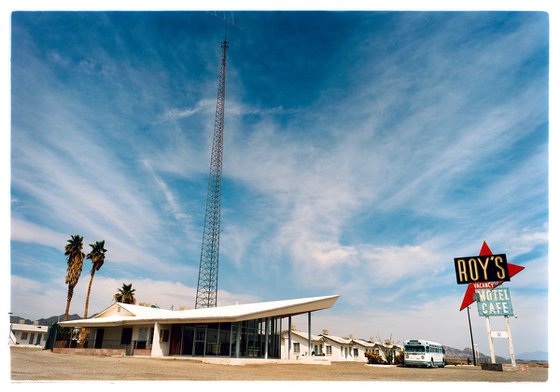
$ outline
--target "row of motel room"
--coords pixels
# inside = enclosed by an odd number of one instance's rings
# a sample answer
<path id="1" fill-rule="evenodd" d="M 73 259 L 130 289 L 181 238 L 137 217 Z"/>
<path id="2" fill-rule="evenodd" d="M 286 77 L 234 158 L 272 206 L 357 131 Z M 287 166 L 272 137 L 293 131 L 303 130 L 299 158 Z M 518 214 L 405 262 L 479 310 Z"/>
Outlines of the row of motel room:
<path id="1" fill-rule="evenodd" d="M 333 336 L 326 333 L 311 336 L 306 332 L 297 331 L 292 324 L 292 316 L 307 314 L 308 332 L 312 326 L 312 313 L 333 306 L 339 295 L 299 299 L 176 311 L 137 305 L 115 303 L 91 318 L 61 322 L 60 327 L 74 327 L 73 340 L 62 340 L 54 336 L 54 330 L 48 335 L 47 326 L 11 324 L 10 344 L 51 348 L 55 352 L 61 352 L 88 355 L 128 355 L 158 357 L 177 356 L 204 358 L 251 358 L 293 360 L 366 361 L 365 352 L 373 352 L 389 363 L 403 351 L 399 345 Z M 84 328 L 86 338 L 84 344 L 77 344 L 77 339 Z M 53 341 L 49 347 L 47 334 Z"/>

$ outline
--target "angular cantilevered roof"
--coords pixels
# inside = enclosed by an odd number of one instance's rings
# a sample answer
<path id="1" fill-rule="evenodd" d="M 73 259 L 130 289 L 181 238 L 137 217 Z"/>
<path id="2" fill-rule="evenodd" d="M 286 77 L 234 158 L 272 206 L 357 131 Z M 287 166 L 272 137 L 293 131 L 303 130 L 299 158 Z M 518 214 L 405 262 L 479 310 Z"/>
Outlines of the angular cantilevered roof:
<path id="1" fill-rule="evenodd" d="M 60 325 L 66 327 L 95 327 L 125 325 L 160 322 L 160 324 L 187 323 L 234 322 L 261 318 L 282 316 L 286 317 L 329 308 L 333 306 L 340 295 L 326 296 L 246 304 L 176 311 L 119 303 L 115 303 L 92 318 L 61 322 Z"/>

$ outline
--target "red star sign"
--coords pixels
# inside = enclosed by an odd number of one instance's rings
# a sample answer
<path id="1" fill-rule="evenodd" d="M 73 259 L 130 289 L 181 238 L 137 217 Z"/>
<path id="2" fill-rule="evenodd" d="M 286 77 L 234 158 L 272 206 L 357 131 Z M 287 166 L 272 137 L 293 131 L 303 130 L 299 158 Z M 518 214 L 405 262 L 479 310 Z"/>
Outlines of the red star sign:
<path id="1" fill-rule="evenodd" d="M 469 283 L 466 290 L 460 309 L 461 312 L 465 308 L 471 304 L 475 302 L 474 295 L 476 289 L 492 289 L 502 284 L 504 281 L 500 281 L 496 283 L 489 282 L 473 283 Z M 524 269 L 525 267 L 509 263 L 508 264 L 508 270 L 510 278 L 512 277 Z M 480 251 L 479 256 L 489 256 L 494 255 L 484 240 L 482 247 Z"/>

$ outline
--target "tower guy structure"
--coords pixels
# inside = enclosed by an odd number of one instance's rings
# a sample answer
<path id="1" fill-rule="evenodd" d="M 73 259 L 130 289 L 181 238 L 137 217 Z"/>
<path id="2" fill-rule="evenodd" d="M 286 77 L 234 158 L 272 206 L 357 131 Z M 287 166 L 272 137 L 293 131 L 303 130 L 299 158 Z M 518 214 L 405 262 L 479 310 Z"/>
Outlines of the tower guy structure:
<path id="1" fill-rule="evenodd" d="M 225 97 L 226 77 L 226 58 L 228 46 L 227 40 L 223 40 L 221 47 L 222 51 L 217 98 L 213 139 L 211 155 L 204 223 L 199 270 L 197 289 L 195 308 L 208 308 L 217 306 L 219 258 L 220 225 L 221 205 L 222 171 Z"/>

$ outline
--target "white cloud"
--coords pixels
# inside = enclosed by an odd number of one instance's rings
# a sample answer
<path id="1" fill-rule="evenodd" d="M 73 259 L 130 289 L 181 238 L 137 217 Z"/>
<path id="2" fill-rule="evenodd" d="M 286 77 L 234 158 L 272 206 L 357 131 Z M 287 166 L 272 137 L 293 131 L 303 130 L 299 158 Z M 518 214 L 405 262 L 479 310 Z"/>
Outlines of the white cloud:
<path id="1" fill-rule="evenodd" d="M 194 106 L 190 107 L 180 108 L 174 108 L 166 110 L 163 114 L 159 116 L 159 120 L 163 122 L 174 121 L 176 120 L 190 117 L 195 114 L 201 112 L 211 112 L 215 107 L 216 101 L 209 99 L 204 99 L 197 102 Z"/>
<path id="2" fill-rule="evenodd" d="M 433 278 L 435 274 L 443 269 L 442 258 L 438 253 L 431 249 L 429 244 L 421 244 L 419 245 L 393 246 L 365 249 L 364 256 L 366 267 L 372 280 L 376 281 L 379 285 L 384 286 L 392 285 L 399 281 L 409 280 L 413 277 L 424 280 Z"/>
<path id="3" fill-rule="evenodd" d="M 19 242 L 34 243 L 58 249 L 63 249 L 69 237 L 67 234 L 58 233 L 46 227 L 16 218 L 12 218 L 11 225 L 11 240 Z"/>
<path id="4" fill-rule="evenodd" d="M 103 267 L 94 277 L 90 299 L 88 316 L 91 316 L 111 305 L 114 295 L 123 284 L 133 284 L 137 301 L 157 305 L 162 308 L 177 310 L 182 307 L 189 309 L 194 308 L 196 293 L 196 287 L 187 286 L 180 282 L 148 279 L 139 279 L 133 275 L 117 278 L 103 276 Z M 14 315 L 35 320 L 39 318 L 64 314 L 66 304 L 67 288 L 62 278 L 55 282 L 45 282 L 16 275 L 12 275 L 11 284 L 11 311 Z M 70 314 L 78 314 L 81 318 L 84 313 L 85 299 L 90 278 L 89 268 L 85 265 L 71 302 Z M 260 300 L 253 296 L 241 293 L 231 293 L 227 291 L 221 290 L 218 294 L 218 302 L 220 306 L 231 305 L 237 302 L 242 303 L 260 302 Z"/>

